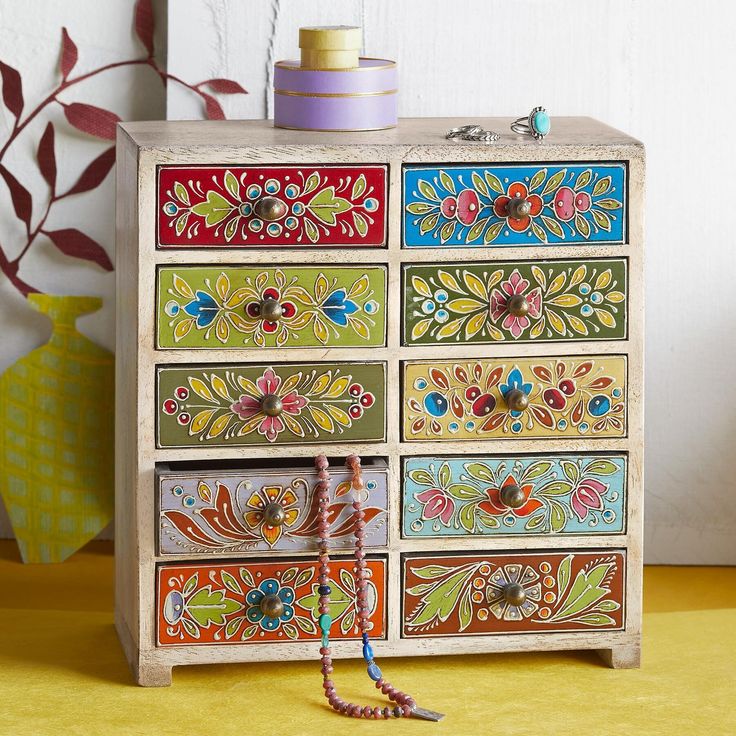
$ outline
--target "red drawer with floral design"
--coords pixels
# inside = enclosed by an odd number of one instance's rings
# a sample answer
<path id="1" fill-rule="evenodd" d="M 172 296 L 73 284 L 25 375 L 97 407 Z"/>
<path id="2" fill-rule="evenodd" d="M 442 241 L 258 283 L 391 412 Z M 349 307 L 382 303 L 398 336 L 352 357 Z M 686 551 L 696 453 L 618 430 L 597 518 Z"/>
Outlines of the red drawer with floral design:
<path id="1" fill-rule="evenodd" d="M 622 629 L 624 625 L 624 599 L 625 555 L 623 551 L 604 551 L 483 554 L 443 556 L 429 555 L 407 555 L 403 562 L 402 636 L 407 637 L 437 637 L 441 636 L 611 630 Z"/>
<path id="2" fill-rule="evenodd" d="M 157 645 L 173 645 L 231 644 L 315 640 L 321 637 L 316 623 L 319 616 L 318 567 L 316 561 L 304 559 L 279 562 L 251 562 L 242 564 L 168 564 L 158 567 L 157 597 L 158 619 Z M 360 639 L 360 633 L 357 625 L 356 594 L 353 573 L 354 559 L 331 559 L 331 614 L 333 622 L 330 635 L 332 639 Z M 367 582 L 372 638 L 384 638 L 386 614 L 385 596 L 386 568 L 384 558 L 371 558 L 366 561 L 371 577 Z"/>
<path id="3" fill-rule="evenodd" d="M 205 247 L 252 248 L 329 246 L 366 247 L 385 246 L 386 239 L 387 167 L 366 165 L 352 166 L 242 166 L 195 167 L 163 166 L 158 168 L 157 245 L 162 248 L 188 248 Z"/>

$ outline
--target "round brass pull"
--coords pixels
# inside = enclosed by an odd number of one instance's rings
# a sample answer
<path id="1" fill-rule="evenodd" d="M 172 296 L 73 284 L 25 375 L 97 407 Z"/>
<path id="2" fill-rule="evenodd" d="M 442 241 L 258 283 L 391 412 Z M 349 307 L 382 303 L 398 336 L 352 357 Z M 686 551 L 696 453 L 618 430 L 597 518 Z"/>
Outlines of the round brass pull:
<path id="1" fill-rule="evenodd" d="M 526 593 L 523 587 L 517 583 L 509 583 L 503 587 L 503 595 L 506 602 L 511 605 L 520 606 L 526 601 Z"/>
<path id="2" fill-rule="evenodd" d="M 523 506 L 525 502 L 525 495 L 522 489 L 518 485 L 510 484 L 503 487 L 500 492 L 500 501 L 507 507 L 513 509 L 517 509 Z"/>
<path id="3" fill-rule="evenodd" d="M 529 305 L 527 300 L 522 294 L 517 294 L 508 299 L 507 306 L 507 311 L 514 316 L 523 317 L 527 315 L 529 311 Z"/>
<path id="4" fill-rule="evenodd" d="M 285 511 L 282 505 L 276 502 L 272 502 L 266 506 L 263 512 L 263 519 L 266 524 L 272 526 L 281 526 L 285 520 Z"/>
<path id="5" fill-rule="evenodd" d="M 283 307 L 277 299 L 271 298 L 270 297 L 262 300 L 259 306 L 259 313 L 261 318 L 270 322 L 277 322 L 283 315 Z"/>
<path id="6" fill-rule="evenodd" d="M 267 594 L 261 599 L 260 608 L 264 615 L 271 618 L 278 618 L 284 613 L 284 604 L 277 594 Z"/>
<path id="7" fill-rule="evenodd" d="M 530 215 L 531 209 L 531 203 L 522 197 L 513 197 L 508 203 L 506 208 L 508 216 L 513 219 L 520 220 Z"/>
<path id="8" fill-rule="evenodd" d="M 519 389 L 514 388 L 508 391 L 505 396 L 505 400 L 508 407 L 511 411 L 518 411 L 520 412 L 526 410 L 529 404 L 528 395 Z"/>
<path id="9" fill-rule="evenodd" d="M 254 208 L 255 215 L 260 218 L 268 222 L 276 221 L 282 218 L 287 214 L 288 208 L 285 202 L 276 197 L 266 196 L 257 201 Z"/>
<path id="10" fill-rule="evenodd" d="M 268 416 L 273 416 L 271 417 L 279 416 L 283 410 L 283 404 L 280 397 L 274 394 L 266 394 L 261 400 L 261 410 Z"/>

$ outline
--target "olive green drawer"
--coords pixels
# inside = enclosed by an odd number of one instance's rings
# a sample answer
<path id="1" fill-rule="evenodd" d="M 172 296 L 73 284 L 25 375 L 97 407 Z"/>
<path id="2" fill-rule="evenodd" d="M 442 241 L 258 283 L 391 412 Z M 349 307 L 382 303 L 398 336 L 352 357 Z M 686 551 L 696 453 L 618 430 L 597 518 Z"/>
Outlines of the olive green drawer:
<path id="1" fill-rule="evenodd" d="M 382 441 L 385 437 L 385 363 L 307 364 L 162 367 L 157 368 L 157 445 L 162 448 L 237 446 L 302 443 L 306 444 L 357 441 Z"/>
<path id="2" fill-rule="evenodd" d="M 236 349 L 270 347 L 298 348 L 303 347 L 369 347 L 385 345 L 386 267 L 348 267 L 328 265 L 273 268 L 190 266 L 160 267 L 157 274 L 156 348 L 229 348 Z"/>
<path id="3" fill-rule="evenodd" d="M 503 342 L 529 342 L 619 340 L 627 337 L 627 307 L 628 295 L 626 258 L 608 259 L 453 263 L 449 264 L 405 265 L 403 269 L 404 295 L 402 318 L 404 345 L 484 344 Z"/>

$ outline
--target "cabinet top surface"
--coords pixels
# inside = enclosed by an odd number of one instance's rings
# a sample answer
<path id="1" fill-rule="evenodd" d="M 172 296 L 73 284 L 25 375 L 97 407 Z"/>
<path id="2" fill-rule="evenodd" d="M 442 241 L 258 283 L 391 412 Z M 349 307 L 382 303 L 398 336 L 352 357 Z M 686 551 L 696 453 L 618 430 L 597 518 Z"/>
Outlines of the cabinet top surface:
<path id="1" fill-rule="evenodd" d="M 566 148 L 641 147 L 641 142 L 590 117 L 552 117 L 552 131 L 541 145 L 529 136 L 520 136 L 510 131 L 511 118 L 405 118 L 400 120 L 398 127 L 388 130 L 365 132 L 326 132 L 298 131 L 275 128 L 271 120 L 193 121 L 146 121 L 126 123 L 120 126 L 137 147 L 145 149 L 238 148 L 246 147 L 267 148 L 275 146 L 321 148 L 333 148 L 359 146 L 429 147 L 444 150 L 482 150 L 491 155 L 500 149 L 506 152 L 523 150 L 530 159 L 541 159 Z M 444 135 L 450 128 L 475 122 L 502 135 L 496 143 L 489 144 L 448 141 Z"/>

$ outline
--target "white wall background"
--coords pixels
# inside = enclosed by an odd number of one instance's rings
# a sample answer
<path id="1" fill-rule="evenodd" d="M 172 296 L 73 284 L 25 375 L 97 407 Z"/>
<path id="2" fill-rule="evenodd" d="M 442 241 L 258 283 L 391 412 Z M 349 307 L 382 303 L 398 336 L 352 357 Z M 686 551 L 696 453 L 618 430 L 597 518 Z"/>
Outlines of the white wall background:
<path id="1" fill-rule="evenodd" d="M 736 118 L 734 89 L 736 8 L 731 0 L 470 0 L 452 3 L 445 0 L 249 0 L 177 0 L 169 6 L 169 71 L 188 78 L 224 76 L 238 80 L 252 94 L 225 100 L 227 117 L 260 118 L 270 114 L 270 70 L 273 60 L 296 57 L 298 26 L 341 23 L 363 25 L 367 55 L 399 59 L 401 116 L 521 115 L 541 103 L 553 114 L 595 116 L 642 139 L 648 147 L 647 264 L 647 370 L 646 560 L 651 563 L 736 564 L 736 483 L 732 461 L 736 448 L 736 290 L 730 288 L 736 265 L 736 221 L 731 206 L 736 199 L 736 151 L 730 126 Z M 168 118 L 199 117 L 190 100 L 171 88 L 167 101 Z"/>

